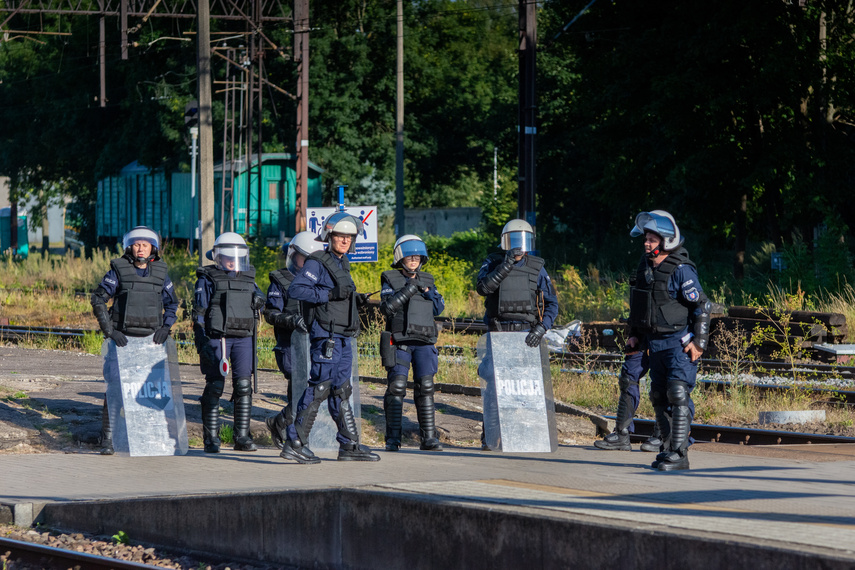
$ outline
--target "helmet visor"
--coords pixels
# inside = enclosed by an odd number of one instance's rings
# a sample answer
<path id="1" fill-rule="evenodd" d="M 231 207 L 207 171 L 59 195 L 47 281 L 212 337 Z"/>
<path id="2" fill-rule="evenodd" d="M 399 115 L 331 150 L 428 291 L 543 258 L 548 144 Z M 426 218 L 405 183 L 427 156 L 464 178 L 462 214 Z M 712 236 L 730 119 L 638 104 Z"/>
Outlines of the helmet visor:
<path id="1" fill-rule="evenodd" d="M 532 233 L 524 231 L 514 231 L 505 233 L 501 237 L 501 248 L 505 251 L 518 248 L 525 252 L 529 252 L 534 250 L 534 236 Z"/>
<path id="2" fill-rule="evenodd" d="M 667 217 L 657 214 L 642 212 L 636 218 L 635 226 L 629 234 L 633 237 L 640 237 L 646 232 L 652 232 L 664 238 L 674 238 L 676 235 L 676 229 L 672 221 Z"/>
<path id="3" fill-rule="evenodd" d="M 230 272 L 235 271 L 245 271 L 249 269 L 249 254 L 247 246 L 231 245 L 214 246 L 213 253 L 214 261 L 219 269 Z"/>
<path id="4" fill-rule="evenodd" d="M 394 258 L 396 262 L 401 260 L 406 257 L 415 255 L 423 257 L 422 262 L 427 260 L 428 256 L 425 244 L 419 240 L 410 240 L 402 243 L 397 246 L 394 253 Z"/>

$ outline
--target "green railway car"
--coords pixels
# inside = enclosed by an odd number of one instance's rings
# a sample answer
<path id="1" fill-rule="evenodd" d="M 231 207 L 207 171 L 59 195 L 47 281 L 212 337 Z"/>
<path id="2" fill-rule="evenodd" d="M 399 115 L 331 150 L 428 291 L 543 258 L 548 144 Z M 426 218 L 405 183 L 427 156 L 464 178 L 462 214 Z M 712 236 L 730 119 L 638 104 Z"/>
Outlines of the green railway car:
<path id="1" fill-rule="evenodd" d="M 153 170 L 134 161 L 115 175 L 98 181 L 96 216 L 99 243 L 111 246 L 119 241 L 128 230 L 139 225 L 146 225 L 157 231 L 167 240 L 186 240 L 199 238 L 194 231 L 197 221 L 193 211 L 198 211 L 198 185 L 194 202 L 192 196 L 191 173 L 167 173 L 161 170 Z M 262 240 L 270 245 L 278 245 L 284 237 L 295 235 L 296 183 L 296 156 L 286 153 L 267 153 L 262 156 L 260 184 L 257 157 L 253 156 L 252 166 L 248 171 L 243 160 L 225 165 L 226 191 L 223 192 L 224 165 L 217 163 L 214 169 L 215 232 L 232 231 Z M 307 207 L 321 207 L 322 169 L 309 162 L 309 177 Z"/>

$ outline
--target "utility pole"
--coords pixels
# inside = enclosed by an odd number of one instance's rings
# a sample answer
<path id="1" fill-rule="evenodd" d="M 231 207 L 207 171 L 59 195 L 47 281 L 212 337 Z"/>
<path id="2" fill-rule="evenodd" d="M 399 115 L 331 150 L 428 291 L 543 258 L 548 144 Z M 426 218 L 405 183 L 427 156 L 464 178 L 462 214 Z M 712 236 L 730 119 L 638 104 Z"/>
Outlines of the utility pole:
<path id="1" fill-rule="evenodd" d="M 536 37 L 537 33 L 536 16 L 536 0 L 519 0 L 519 174 L 518 197 L 518 216 L 528 222 L 536 231 L 536 213 L 535 209 L 536 179 L 535 143 L 536 127 L 536 88 L 535 84 L 536 74 Z"/>
<path id="2" fill-rule="evenodd" d="M 404 49 L 403 26 L 403 0 L 397 0 L 397 78 L 396 115 L 396 198 L 395 221 L 395 230 L 396 238 L 406 234 L 404 207 L 404 82 Z"/>
<path id="3" fill-rule="evenodd" d="M 296 179 L 295 234 L 306 229 L 306 215 L 308 195 L 308 160 L 309 134 L 308 130 L 309 118 L 308 110 L 309 106 L 309 0 L 295 0 L 294 15 L 294 59 L 298 66 L 297 106 Z"/>
<path id="4" fill-rule="evenodd" d="M 213 247 L 215 237 L 214 224 L 213 156 L 212 101 L 212 86 L 210 32 L 210 9 L 209 0 L 197 0 L 197 74 L 199 113 L 199 171 L 200 175 L 199 186 L 199 227 L 200 233 L 199 264 L 203 266 L 205 253 Z"/>

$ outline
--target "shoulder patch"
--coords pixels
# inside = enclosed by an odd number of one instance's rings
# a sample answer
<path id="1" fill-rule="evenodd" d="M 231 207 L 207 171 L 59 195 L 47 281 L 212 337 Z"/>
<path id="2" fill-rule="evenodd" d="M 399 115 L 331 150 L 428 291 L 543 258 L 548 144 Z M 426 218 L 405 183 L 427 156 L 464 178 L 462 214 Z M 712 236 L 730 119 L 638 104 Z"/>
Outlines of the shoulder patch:
<path id="1" fill-rule="evenodd" d="M 683 291 L 684 296 L 688 301 L 695 302 L 698 300 L 700 295 L 697 288 L 693 287 L 690 289 Z"/>
<path id="2" fill-rule="evenodd" d="M 313 273 L 310 271 L 306 270 L 303 272 L 305 276 L 314 282 L 318 282 L 318 277 Z"/>

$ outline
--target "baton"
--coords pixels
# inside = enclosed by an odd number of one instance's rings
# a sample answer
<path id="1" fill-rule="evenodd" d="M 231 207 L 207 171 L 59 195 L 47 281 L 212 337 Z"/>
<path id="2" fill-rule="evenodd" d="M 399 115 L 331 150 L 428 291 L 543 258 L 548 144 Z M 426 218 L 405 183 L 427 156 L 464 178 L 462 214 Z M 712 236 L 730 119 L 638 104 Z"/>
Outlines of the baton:
<path id="1" fill-rule="evenodd" d="M 226 356 L 226 341 L 225 337 L 221 337 L 221 359 L 219 363 L 219 369 L 220 373 L 224 378 L 229 374 L 230 366 Z"/>
<path id="2" fill-rule="evenodd" d="M 252 342 L 253 364 L 253 393 L 258 393 L 257 358 L 257 333 L 259 314 L 259 310 L 254 310 L 254 324 Z"/>

